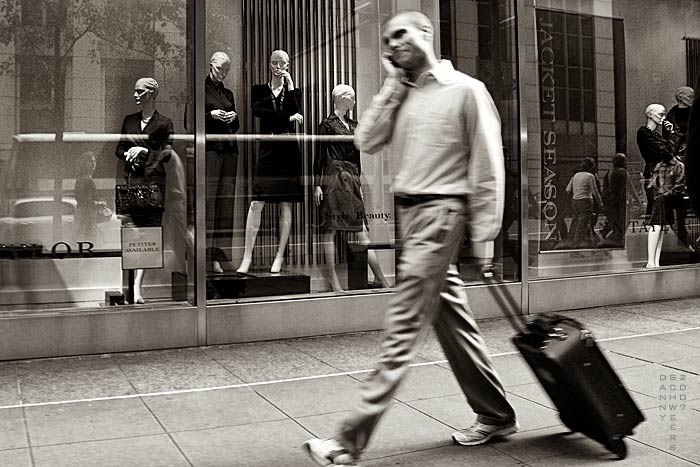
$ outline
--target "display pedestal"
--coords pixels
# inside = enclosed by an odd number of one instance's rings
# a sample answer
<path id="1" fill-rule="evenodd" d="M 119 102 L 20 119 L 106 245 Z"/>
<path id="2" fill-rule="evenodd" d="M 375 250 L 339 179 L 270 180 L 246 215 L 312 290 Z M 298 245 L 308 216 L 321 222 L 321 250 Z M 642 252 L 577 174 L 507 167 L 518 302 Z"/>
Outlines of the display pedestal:
<path id="1" fill-rule="evenodd" d="M 274 274 L 264 270 L 254 271 L 248 273 L 226 272 L 222 274 L 207 273 L 207 299 L 227 299 L 274 296 L 310 293 L 310 276 L 289 271 L 283 271 Z M 187 301 L 187 276 L 181 272 L 173 272 L 172 277 L 172 293 L 174 301 Z"/>
<path id="2" fill-rule="evenodd" d="M 368 258 L 367 256 L 368 250 L 398 250 L 397 245 L 392 243 L 372 243 L 365 245 L 354 243 L 348 243 L 346 248 L 348 265 L 347 264 L 348 272 L 347 278 L 348 284 L 348 290 L 361 290 L 371 288 L 368 279 Z"/>
<path id="3" fill-rule="evenodd" d="M 129 269 L 125 270 L 123 268 L 122 273 L 123 278 L 122 283 L 126 285 L 122 287 L 122 293 L 127 304 L 134 304 L 134 294 L 135 272 L 133 269 Z"/>

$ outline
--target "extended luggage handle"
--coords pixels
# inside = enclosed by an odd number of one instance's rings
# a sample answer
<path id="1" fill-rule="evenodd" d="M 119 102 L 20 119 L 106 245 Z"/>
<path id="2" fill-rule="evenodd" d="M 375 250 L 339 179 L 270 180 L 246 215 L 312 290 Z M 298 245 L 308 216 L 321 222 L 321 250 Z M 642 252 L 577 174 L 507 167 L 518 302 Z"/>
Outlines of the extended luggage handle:
<path id="1" fill-rule="evenodd" d="M 491 265 L 487 265 L 482 268 L 481 273 L 482 278 L 485 284 L 494 287 L 488 287 L 497 304 L 502 310 L 509 322 L 512 328 L 517 332 L 522 332 L 526 330 L 526 320 L 519 312 L 520 306 L 513 297 L 500 287 L 495 286 L 504 283 L 495 280 L 495 268 Z"/>

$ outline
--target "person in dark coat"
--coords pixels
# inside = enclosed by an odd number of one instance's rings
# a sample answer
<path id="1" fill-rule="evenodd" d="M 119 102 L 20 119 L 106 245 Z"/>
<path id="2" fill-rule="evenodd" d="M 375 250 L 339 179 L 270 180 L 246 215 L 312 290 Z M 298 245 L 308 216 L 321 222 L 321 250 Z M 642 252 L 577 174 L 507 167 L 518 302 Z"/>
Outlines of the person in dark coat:
<path id="1" fill-rule="evenodd" d="M 235 186 L 239 151 L 236 141 L 208 138 L 206 142 L 206 210 L 207 242 L 207 256 L 210 264 L 209 269 L 216 273 L 223 273 L 221 262 L 231 261 L 225 252 L 232 248 L 233 221 Z M 205 82 L 205 127 L 207 135 L 232 135 L 238 132 L 240 123 L 236 109 L 233 93 L 225 87 L 223 82 L 231 68 L 231 59 L 226 53 L 218 51 L 213 54 L 210 60 L 210 70 Z"/>
<path id="2" fill-rule="evenodd" d="M 612 168 L 606 176 L 605 191 L 603 196 L 604 208 L 605 213 L 608 223 L 609 233 L 607 237 L 612 246 L 624 246 L 627 223 L 626 217 L 627 203 L 627 193 L 629 188 L 632 195 L 639 203 L 640 201 L 634 190 L 626 168 L 626 156 L 622 153 L 616 153 L 612 160 Z"/>
<path id="3" fill-rule="evenodd" d="M 125 178 L 128 183 L 145 183 L 158 185 L 163 196 L 166 191 L 166 172 L 165 165 L 170 159 L 172 152 L 172 145 L 173 123 L 171 119 L 159 113 L 155 108 L 155 101 L 158 94 L 158 82 L 152 78 L 141 78 L 135 82 L 134 97 L 137 105 L 141 106 L 141 111 L 128 115 L 124 119 L 121 130 L 122 137 L 117 146 L 115 153 L 117 157 L 125 162 Z M 130 212 L 131 223 L 137 227 L 161 227 L 163 212 Z M 134 303 L 145 303 L 141 288 L 144 275 L 144 269 L 137 269 L 135 273 L 134 298 Z"/>
<path id="4" fill-rule="evenodd" d="M 278 203 L 280 207 L 280 224 L 279 245 L 270 272 L 275 273 L 280 272 L 291 228 L 292 204 L 303 200 L 303 188 L 301 180 L 302 165 L 300 149 L 296 141 L 290 140 L 261 141 L 257 155 L 253 182 L 253 198 L 247 215 L 244 254 L 238 272 L 247 273 L 252 263 L 252 252 L 260 225 L 262 209 L 266 203 Z M 285 135 L 296 132 L 296 127 L 303 124 L 303 116 L 298 112 L 301 108 L 301 92 L 295 85 L 289 72 L 289 56 L 284 50 L 277 50 L 271 53 L 269 69 L 272 75 L 269 83 L 254 85 L 252 89 L 252 99 L 253 115 L 260 119 L 260 134 Z"/>
<path id="5" fill-rule="evenodd" d="M 86 152 L 80 156 L 78 163 L 78 176 L 76 179 L 74 190 L 74 195 L 77 204 L 75 214 L 76 234 L 80 241 L 87 241 L 95 242 L 97 235 L 96 229 L 97 219 L 97 191 L 93 176 L 96 166 L 96 159 L 93 152 Z"/>

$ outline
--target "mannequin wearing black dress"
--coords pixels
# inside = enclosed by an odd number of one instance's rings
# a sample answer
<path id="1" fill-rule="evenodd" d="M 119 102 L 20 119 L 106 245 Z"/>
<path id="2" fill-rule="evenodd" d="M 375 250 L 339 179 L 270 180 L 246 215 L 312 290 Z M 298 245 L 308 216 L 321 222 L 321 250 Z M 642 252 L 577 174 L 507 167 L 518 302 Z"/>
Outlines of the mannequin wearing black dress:
<path id="1" fill-rule="evenodd" d="M 664 233 L 664 225 L 673 224 L 673 210 L 668 206 L 670 197 L 663 196 L 655 187 L 655 175 L 657 167 L 674 159 L 675 155 L 675 141 L 667 140 L 657 133 L 656 128 L 670 126 L 669 131 L 673 128 L 672 124 L 665 119 L 665 108 L 660 104 L 649 104 L 645 110 L 647 120 L 646 125 L 638 130 L 637 137 L 637 142 L 640 151 L 646 163 L 644 171 L 645 180 L 649 176 L 646 189 L 651 192 L 651 201 L 647 192 L 648 203 L 653 203 L 648 223 L 650 227 L 647 240 L 648 258 L 645 268 L 654 268 L 659 267 L 659 261 L 662 248 Z"/>
<path id="2" fill-rule="evenodd" d="M 314 196 L 316 205 L 320 207 L 320 226 L 322 230 L 322 245 L 326 260 L 325 275 L 333 291 L 343 291 L 335 268 L 335 239 L 336 231 L 355 231 L 361 244 L 369 244 L 364 204 L 360 184 L 361 164 L 360 153 L 351 141 L 320 141 L 313 166 L 314 180 Z M 347 112 L 355 106 L 355 93 L 351 86 L 339 84 L 332 91 L 334 107 L 334 113 L 322 121 L 318 131 L 319 135 L 328 135 L 349 136 L 354 134 L 357 122 L 348 117 Z M 367 253 L 368 263 L 376 278 L 385 287 L 389 286 L 383 274 L 374 251 L 370 249 Z"/>
<path id="3" fill-rule="evenodd" d="M 237 272 L 247 273 L 251 265 L 253 249 L 260 225 L 262 209 L 266 203 L 278 203 L 280 207 L 280 229 L 278 249 L 270 271 L 274 273 L 280 272 L 291 228 L 292 209 L 290 204 L 303 201 L 303 189 L 301 181 L 301 157 L 298 145 L 295 141 L 262 141 L 260 145 L 255 170 L 253 184 L 253 198 L 247 215 L 244 255 Z M 261 134 L 285 134 L 294 131 L 295 126 L 303 124 L 303 116 L 299 113 L 301 93 L 296 87 L 288 71 L 289 63 L 288 53 L 278 49 L 271 54 L 270 63 L 271 79 L 267 84 L 255 85 L 252 90 L 253 115 L 260 119 Z"/>

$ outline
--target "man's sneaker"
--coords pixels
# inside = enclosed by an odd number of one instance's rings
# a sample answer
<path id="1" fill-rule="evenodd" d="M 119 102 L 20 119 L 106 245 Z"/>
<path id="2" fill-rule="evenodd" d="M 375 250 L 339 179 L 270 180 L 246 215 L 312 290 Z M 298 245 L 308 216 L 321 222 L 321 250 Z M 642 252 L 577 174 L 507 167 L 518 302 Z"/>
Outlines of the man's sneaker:
<path id="1" fill-rule="evenodd" d="M 302 445 L 312 459 L 320 466 L 353 467 L 357 466 L 351 454 L 336 440 L 332 438 L 318 439 L 320 438 L 314 438 L 307 441 Z"/>
<path id="2" fill-rule="evenodd" d="M 506 424 L 498 425 L 487 425 L 476 421 L 470 428 L 455 432 L 452 436 L 453 442 L 459 445 L 470 446 L 482 444 L 487 442 L 494 437 L 503 437 L 514 433 L 518 431 L 519 425 L 517 421 L 513 421 Z"/>

